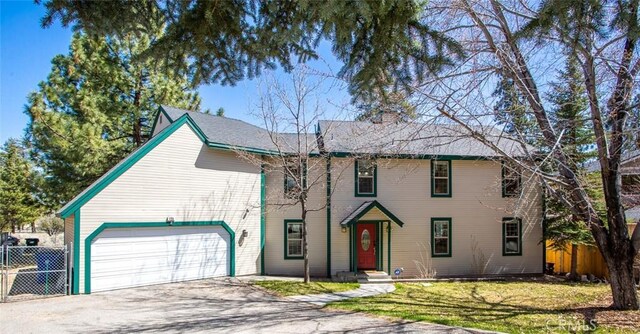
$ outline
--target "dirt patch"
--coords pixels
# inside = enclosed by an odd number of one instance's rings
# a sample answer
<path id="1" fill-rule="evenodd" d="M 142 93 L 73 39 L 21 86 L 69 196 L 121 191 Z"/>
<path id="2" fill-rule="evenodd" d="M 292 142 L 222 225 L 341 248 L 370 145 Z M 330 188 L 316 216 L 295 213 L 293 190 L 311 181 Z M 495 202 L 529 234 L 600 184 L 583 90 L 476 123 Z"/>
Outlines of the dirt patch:
<path id="1" fill-rule="evenodd" d="M 608 295 L 604 297 L 576 309 L 577 312 L 584 317 L 585 321 L 595 320 L 598 326 L 603 326 L 621 329 L 628 329 L 640 332 L 640 310 L 632 311 L 620 311 L 612 309 L 613 300 L 611 296 Z"/>

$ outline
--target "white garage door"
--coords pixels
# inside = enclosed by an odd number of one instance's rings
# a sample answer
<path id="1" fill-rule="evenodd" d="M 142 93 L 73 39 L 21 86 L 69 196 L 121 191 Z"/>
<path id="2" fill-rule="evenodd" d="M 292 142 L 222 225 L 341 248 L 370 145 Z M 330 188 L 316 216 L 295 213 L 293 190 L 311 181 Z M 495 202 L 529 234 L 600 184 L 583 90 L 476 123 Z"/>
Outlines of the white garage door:
<path id="1" fill-rule="evenodd" d="M 99 234 L 92 244 L 91 255 L 91 288 L 92 292 L 155 284 L 223 276 L 229 275 L 230 268 L 229 247 L 229 234 L 222 226 L 200 226 L 198 227 L 124 228 L 108 229 Z"/>

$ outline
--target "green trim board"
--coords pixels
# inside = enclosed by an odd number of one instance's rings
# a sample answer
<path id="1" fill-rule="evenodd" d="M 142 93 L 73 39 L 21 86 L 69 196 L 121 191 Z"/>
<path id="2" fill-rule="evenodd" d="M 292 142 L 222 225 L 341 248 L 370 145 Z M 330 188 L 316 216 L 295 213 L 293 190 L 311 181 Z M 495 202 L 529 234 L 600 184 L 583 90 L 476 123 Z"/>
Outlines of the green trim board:
<path id="1" fill-rule="evenodd" d="M 326 243 L 326 253 L 327 273 L 327 277 L 331 279 L 331 215 L 331 199 L 332 195 L 331 191 L 331 157 L 327 157 L 326 160 Z"/>
<path id="2" fill-rule="evenodd" d="M 333 157 L 344 158 L 352 158 L 365 157 L 373 159 L 405 159 L 428 160 L 497 160 L 499 157 L 482 156 L 448 155 L 420 154 L 376 154 L 368 153 L 346 152 L 327 152 L 327 154 Z"/>
<path id="3" fill-rule="evenodd" d="M 171 227 L 165 222 L 130 222 L 114 223 L 108 222 L 101 225 L 88 236 L 85 240 L 85 294 L 91 294 L 91 244 L 98 235 L 106 229 L 125 228 L 149 228 L 164 227 L 166 228 L 192 226 L 221 226 L 226 230 L 229 235 L 229 252 L 230 262 L 229 275 L 234 278 L 235 274 L 235 232 L 223 221 L 186 221 L 182 222 L 174 222 Z"/>
<path id="4" fill-rule="evenodd" d="M 284 222 L 284 246 L 283 251 L 284 251 L 283 255 L 285 260 L 300 260 L 304 258 L 304 251 L 303 246 L 302 244 L 301 246 L 302 250 L 302 254 L 299 256 L 289 256 L 288 253 L 288 225 L 292 223 L 299 223 L 302 225 L 302 229 L 304 229 L 304 224 L 302 219 L 285 219 Z M 301 235 L 302 241 L 303 245 L 304 244 L 304 233 L 305 232 L 301 231 L 302 237 Z"/>
<path id="5" fill-rule="evenodd" d="M 391 275 L 391 230 L 392 230 L 390 222 L 387 222 L 387 232 L 388 230 L 387 236 L 387 240 L 388 244 L 387 246 L 387 250 L 388 262 L 387 260 L 388 268 L 388 274 Z"/>
<path id="6" fill-rule="evenodd" d="M 360 218 L 361 218 L 374 208 L 377 208 L 391 220 L 393 221 L 401 227 L 404 226 L 404 222 L 403 222 L 397 217 L 376 200 L 369 202 L 362 203 L 367 205 L 365 206 L 367 207 L 355 209 L 357 210 L 361 209 L 359 213 L 352 217 L 346 217 L 350 220 L 343 220 L 341 223 L 342 226 L 350 226 L 358 222 Z"/>
<path id="7" fill-rule="evenodd" d="M 73 260 L 73 273 L 72 290 L 72 294 L 76 295 L 79 294 L 79 286 L 80 268 L 79 270 L 80 262 L 80 234 L 81 210 L 79 207 L 74 213 L 74 223 Z"/>
<path id="8" fill-rule="evenodd" d="M 359 165 L 361 160 L 355 160 L 354 165 L 354 197 L 377 197 L 377 164 L 374 160 L 370 160 L 373 164 L 373 168 L 372 183 L 373 192 L 369 193 L 361 193 L 359 189 Z"/>
<path id="9" fill-rule="evenodd" d="M 448 198 L 452 197 L 452 160 L 448 160 L 440 159 L 436 160 L 432 159 L 431 162 L 431 172 L 430 176 L 431 190 L 431 197 L 437 197 Z M 439 194 L 435 192 L 435 166 L 437 162 L 448 162 L 448 193 L 444 194 Z"/>
<path id="10" fill-rule="evenodd" d="M 261 275 L 265 275 L 265 256 L 266 230 L 266 178 L 264 164 L 261 165 L 260 180 L 260 261 L 261 265 L 260 268 Z"/>
<path id="11" fill-rule="evenodd" d="M 187 123 L 202 141 L 203 137 L 201 132 L 190 117 L 185 114 L 169 126 L 138 149 L 133 152 L 89 187 L 61 210 L 59 214 L 63 219 L 71 215 L 109 185 L 161 143 L 183 125 Z"/>
<path id="12" fill-rule="evenodd" d="M 452 218 L 448 217 L 431 217 L 431 257 L 452 257 Z M 435 228 L 437 222 L 446 222 L 448 227 L 448 233 L 447 237 L 448 245 L 448 253 L 440 253 L 436 254 L 435 249 Z"/>
<path id="13" fill-rule="evenodd" d="M 506 173 L 505 162 L 501 160 L 501 179 L 502 197 L 505 198 L 512 197 L 516 197 L 520 195 L 522 191 L 522 181 L 521 176 L 522 175 L 518 174 L 518 188 L 517 192 L 511 193 L 507 193 L 506 188 L 506 179 L 505 177 Z"/>
<path id="14" fill-rule="evenodd" d="M 522 221 L 520 218 L 512 217 L 504 217 L 502 220 L 502 256 L 522 256 Z M 506 227 L 508 223 L 512 223 L 515 222 L 518 224 L 518 252 L 506 252 Z"/>

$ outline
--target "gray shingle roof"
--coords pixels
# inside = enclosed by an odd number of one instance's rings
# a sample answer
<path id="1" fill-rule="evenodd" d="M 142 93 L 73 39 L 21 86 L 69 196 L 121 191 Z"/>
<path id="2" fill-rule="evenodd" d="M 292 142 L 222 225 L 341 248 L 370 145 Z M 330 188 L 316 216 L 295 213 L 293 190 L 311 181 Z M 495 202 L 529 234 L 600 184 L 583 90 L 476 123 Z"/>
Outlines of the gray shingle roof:
<path id="1" fill-rule="evenodd" d="M 174 121 L 183 115 L 188 114 L 191 118 L 202 131 L 206 138 L 213 143 L 237 147 L 244 147 L 272 151 L 282 151 L 286 153 L 293 153 L 298 152 L 297 138 L 297 134 L 291 133 L 280 133 L 272 139 L 269 132 L 265 129 L 240 120 L 212 115 L 198 112 L 180 109 L 168 106 L 162 106 L 168 116 Z M 318 152 L 316 138 L 314 134 L 307 134 L 305 139 L 303 135 L 302 151 L 306 150 L 309 152 Z"/>
<path id="2" fill-rule="evenodd" d="M 451 156 L 488 157 L 497 157 L 500 155 L 491 148 L 470 136 L 467 130 L 460 126 L 447 124 L 428 124 L 412 122 L 386 123 L 379 123 L 348 121 L 319 121 L 319 128 L 324 137 L 324 147 L 329 152 L 346 152 L 360 154 L 391 154 Z M 486 137 L 508 154 L 516 156 L 523 155 L 524 151 L 521 144 L 496 130 L 487 130 L 483 133 L 489 133 Z"/>

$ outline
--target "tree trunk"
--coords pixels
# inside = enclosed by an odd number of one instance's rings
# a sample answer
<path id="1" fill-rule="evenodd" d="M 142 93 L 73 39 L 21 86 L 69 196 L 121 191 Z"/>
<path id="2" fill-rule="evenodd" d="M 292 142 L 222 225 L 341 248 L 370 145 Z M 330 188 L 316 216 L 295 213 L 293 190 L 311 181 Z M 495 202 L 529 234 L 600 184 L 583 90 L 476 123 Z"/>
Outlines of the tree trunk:
<path id="1" fill-rule="evenodd" d="M 569 279 L 575 281 L 579 280 L 579 277 L 577 271 L 577 263 L 578 257 L 577 259 L 578 251 L 578 245 L 576 244 L 572 244 L 571 247 L 571 259 L 570 272 Z"/>
<path id="2" fill-rule="evenodd" d="M 633 275 L 633 268 L 634 258 L 623 254 L 616 254 L 612 256 L 609 255 L 605 257 L 609 272 L 611 289 L 613 298 L 613 308 L 621 310 L 639 310 L 639 304 L 638 297 Z"/>
<path id="3" fill-rule="evenodd" d="M 301 218 L 302 218 L 303 234 L 303 251 L 304 279 L 304 283 L 309 283 L 310 281 L 309 259 L 308 254 L 308 243 L 307 232 L 306 211 L 305 206 L 303 203 L 302 206 L 303 208 Z"/>
<path id="4" fill-rule="evenodd" d="M 31 225 L 31 231 L 32 233 L 36 233 L 36 229 L 35 222 L 32 222 Z"/>

